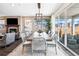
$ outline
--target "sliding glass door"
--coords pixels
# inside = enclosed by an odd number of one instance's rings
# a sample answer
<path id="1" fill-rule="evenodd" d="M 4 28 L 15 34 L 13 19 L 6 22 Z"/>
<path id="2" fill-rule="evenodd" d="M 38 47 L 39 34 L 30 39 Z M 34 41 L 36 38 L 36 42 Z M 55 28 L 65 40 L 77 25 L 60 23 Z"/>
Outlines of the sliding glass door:
<path id="1" fill-rule="evenodd" d="M 56 25 L 58 26 L 55 26 L 57 29 L 59 36 L 58 35 L 59 39 L 59 42 L 65 47 L 74 54 L 77 55 L 78 54 L 79 56 L 79 3 L 78 5 L 77 3 L 73 5 L 69 8 L 64 11 L 59 15 L 57 15 L 55 22 L 56 20 Z M 72 51 L 73 51 L 74 52 L 72 52 Z"/>

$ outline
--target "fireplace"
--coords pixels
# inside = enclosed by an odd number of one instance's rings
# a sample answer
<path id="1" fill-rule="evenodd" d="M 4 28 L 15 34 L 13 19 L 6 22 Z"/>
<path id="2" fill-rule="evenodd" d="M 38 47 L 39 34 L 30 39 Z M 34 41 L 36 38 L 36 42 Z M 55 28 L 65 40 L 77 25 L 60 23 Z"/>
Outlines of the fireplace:
<path id="1" fill-rule="evenodd" d="M 17 28 L 15 27 L 8 27 L 8 32 L 17 32 Z"/>
<path id="2" fill-rule="evenodd" d="M 19 27 L 18 22 L 18 18 L 7 18 L 7 23 L 6 28 L 6 32 L 19 32 Z"/>
<path id="3" fill-rule="evenodd" d="M 17 30 L 18 29 L 9 29 L 10 34 L 11 32 L 15 32 L 16 34 Z"/>
<path id="4" fill-rule="evenodd" d="M 16 32 L 14 33 L 19 32 L 19 26 L 15 25 L 7 25 L 7 32 Z"/>

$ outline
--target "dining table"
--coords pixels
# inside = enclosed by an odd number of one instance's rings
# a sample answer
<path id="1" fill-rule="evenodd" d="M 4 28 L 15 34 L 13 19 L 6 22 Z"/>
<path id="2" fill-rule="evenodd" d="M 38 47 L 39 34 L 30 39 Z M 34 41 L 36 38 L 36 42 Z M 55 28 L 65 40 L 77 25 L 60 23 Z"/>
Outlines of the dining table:
<path id="1" fill-rule="evenodd" d="M 27 38 L 27 41 L 32 41 L 33 38 L 38 37 L 42 37 L 46 39 L 46 41 L 52 41 L 52 38 L 45 32 L 41 33 L 35 32 Z"/>

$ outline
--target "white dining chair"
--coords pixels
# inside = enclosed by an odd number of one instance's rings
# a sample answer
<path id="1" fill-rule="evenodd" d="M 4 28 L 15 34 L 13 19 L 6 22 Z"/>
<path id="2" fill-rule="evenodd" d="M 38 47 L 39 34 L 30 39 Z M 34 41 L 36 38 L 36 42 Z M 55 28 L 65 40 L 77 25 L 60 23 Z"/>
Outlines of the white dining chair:
<path id="1" fill-rule="evenodd" d="M 38 37 L 39 35 L 39 33 L 37 31 L 33 33 L 33 37 Z"/>
<path id="2" fill-rule="evenodd" d="M 42 53 L 40 52 L 44 53 L 45 56 L 46 54 L 46 48 L 47 50 L 46 46 L 47 48 L 46 41 L 43 37 L 39 37 L 35 38 L 37 37 L 33 38 L 32 43 L 32 54 L 35 52 Z"/>
<path id="3" fill-rule="evenodd" d="M 55 52 L 57 56 L 57 39 L 58 39 L 56 34 L 54 32 L 54 35 L 53 33 L 51 37 L 52 41 L 47 41 L 46 44 L 47 42 L 47 46 L 54 47 L 55 48 Z"/>
<path id="4" fill-rule="evenodd" d="M 49 35 L 45 32 L 42 33 L 42 34 L 45 39 L 48 40 L 49 39 Z"/>
<path id="5" fill-rule="evenodd" d="M 24 51 L 24 47 L 30 47 L 31 45 L 31 41 L 27 41 L 27 36 L 26 38 L 25 33 L 20 34 L 23 36 L 21 36 L 22 38 L 22 55 Z"/>

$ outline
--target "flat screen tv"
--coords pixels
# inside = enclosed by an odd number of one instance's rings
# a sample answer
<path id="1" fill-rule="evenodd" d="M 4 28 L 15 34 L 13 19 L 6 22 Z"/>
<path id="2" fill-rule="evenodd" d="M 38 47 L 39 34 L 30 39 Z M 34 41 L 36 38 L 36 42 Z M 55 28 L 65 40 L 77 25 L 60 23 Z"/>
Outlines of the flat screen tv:
<path id="1" fill-rule="evenodd" d="M 7 25 L 11 25 L 18 24 L 18 18 L 7 18 Z"/>

